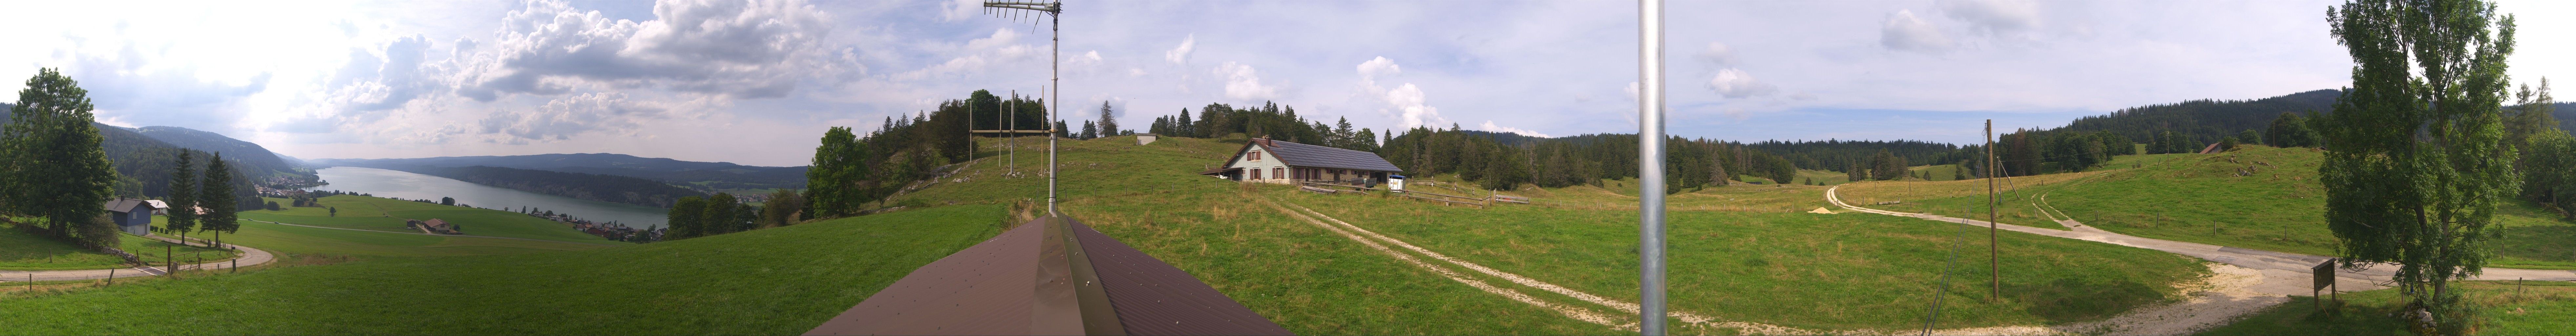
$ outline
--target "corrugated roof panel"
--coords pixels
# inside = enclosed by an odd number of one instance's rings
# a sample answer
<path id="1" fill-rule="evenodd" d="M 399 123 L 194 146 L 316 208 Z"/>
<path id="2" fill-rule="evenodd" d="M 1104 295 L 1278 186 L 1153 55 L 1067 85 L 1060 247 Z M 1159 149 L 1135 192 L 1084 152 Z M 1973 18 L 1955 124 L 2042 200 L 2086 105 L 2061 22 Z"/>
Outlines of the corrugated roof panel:
<path id="1" fill-rule="evenodd" d="M 1263 141 L 1272 152 L 1292 166 L 1351 169 L 1371 171 L 1402 171 L 1375 153 L 1273 140 Z"/>

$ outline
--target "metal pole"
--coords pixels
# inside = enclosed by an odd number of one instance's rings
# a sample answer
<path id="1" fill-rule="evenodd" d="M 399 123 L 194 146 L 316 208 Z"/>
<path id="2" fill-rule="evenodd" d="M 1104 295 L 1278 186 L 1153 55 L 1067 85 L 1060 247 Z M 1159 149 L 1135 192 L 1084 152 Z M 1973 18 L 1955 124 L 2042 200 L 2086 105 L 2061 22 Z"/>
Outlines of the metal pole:
<path id="1" fill-rule="evenodd" d="M 1996 209 L 1999 204 L 1996 194 L 1996 176 L 1993 172 L 2000 170 L 1997 166 L 2000 162 L 1996 159 L 1992 128 L 1992 120 L 1987 119 L 1985 129 L 1987 144 L 1986 148 L 1988 164 L 1989 212 L 1990 273 L 1992 286 L 1991 299 L 2000 299 L 2000 279 L 1998 235 Z"/>
<path id="2" fill-rule="evenodd" d="M 1060 98 L 1060 66 L 1058 65 L 1060 56 L 1060 11 L 1051 16 L 1051 71 L 1050 87 L 1045 90 L 1049 100 L 1048 110 L 1050 125 L 1049 153 L 1048 216 L 1057 216 L 1057 134 L 1064 132 L 1054 125 L 1059 122 Z M 1059 11 L 1061 3 L 1054 3 Z"/>
<path id="3" fill-rule="evenodd" d="M 1011 106 L 1006 109 L 1009 111 L 1010 116 L 1002 120 L 1007 120 L 1008 125 L 1004 128 L 1010 132 L 1006 134 L 1009 154 L 1007 168 L 1009 172 L 1006 176 L 1016 177 L 1016 102 L 1010 102 Z M 1012 101 L 1015 101 L 1019 99 L 1014 88 L 1011 92 Z"/>
<path id="4" fill-rule="evenodd" d="M 1640 253 L 1641 335 L 1663 335 L 1667 334 L 1665 291 L 1665 209 L 1664 188 L 1665 174 L 1664 95 L 1662 41 L 1663 43 L 1661 0 L 1640 0 L 1641 29 L 1640 52 L 1640 99 L 1639 103 L 1640 141 Z"/>

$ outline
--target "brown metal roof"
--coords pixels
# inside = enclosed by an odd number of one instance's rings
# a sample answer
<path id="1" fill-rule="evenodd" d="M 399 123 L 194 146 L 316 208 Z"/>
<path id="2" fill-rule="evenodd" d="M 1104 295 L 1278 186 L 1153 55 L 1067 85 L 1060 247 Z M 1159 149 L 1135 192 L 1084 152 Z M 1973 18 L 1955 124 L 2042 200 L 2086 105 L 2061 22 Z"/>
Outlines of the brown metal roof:
<path id="1" fill-rule="evenodd" d="M 1120 334 L 1141 335 L 1285 335 L 1290 333 L 1180 270 L 1070 219 L 1054 223 L 1043 217 L 920 268 L 805 334 L 810 335 L 871 335 L 894 334 L 929 335 Z"/>
<path id="2" fill-rule="evenodd" d="M 1189 274 L 1075 221 L 1073 227 L 1112 304 L 1116 306 L 1118 320 L 1129 335 L 1287 335 L 1291 333 L 1200 281 Z"/>

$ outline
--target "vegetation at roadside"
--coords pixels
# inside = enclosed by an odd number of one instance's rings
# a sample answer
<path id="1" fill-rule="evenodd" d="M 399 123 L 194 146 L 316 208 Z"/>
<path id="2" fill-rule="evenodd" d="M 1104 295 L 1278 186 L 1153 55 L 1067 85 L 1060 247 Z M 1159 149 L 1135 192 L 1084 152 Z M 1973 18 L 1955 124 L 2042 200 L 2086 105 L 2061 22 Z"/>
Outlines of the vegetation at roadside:
<path id="1" fill-rule="evenodd" d="M 15 224 L 0 224 L 0 270 L 71 270 L 121 268 L 131 266 L 122 258 L 91 249 L 33 234 Z M 127 235 L 120 238 L 117 248 L 127 251 L 152 264 L 162 264 L 166 255 L 205 251 L 188 256 L 209 261 L 229 260 L 237 255 L 229 251 L 193 245 L 183 246 L 137 236 Z"/>
<path id="2" fill-rule="evenodd" d="M 2404 335 L 2413 333 L 2400 319 L 2392 317 L 2405 309 L 2410 299 L 2395 288 L 2339 293 L 2340 303 L 2325 302 L 2321 311 L 2318 297 L 2294 296 L 2290 302 L 2269 308 L 2227 325 L 2205 331 L 2200 335 Z M 2466 290 L 2467 301 L 2477 308 L 2473 321 L 2467 323 L 2476 335 L 2542 335 L 2563 334 L 2576 329 L 2576 283 L 2553 281 L 2465 281 L 2452 284 L 2456 289 Z"/>

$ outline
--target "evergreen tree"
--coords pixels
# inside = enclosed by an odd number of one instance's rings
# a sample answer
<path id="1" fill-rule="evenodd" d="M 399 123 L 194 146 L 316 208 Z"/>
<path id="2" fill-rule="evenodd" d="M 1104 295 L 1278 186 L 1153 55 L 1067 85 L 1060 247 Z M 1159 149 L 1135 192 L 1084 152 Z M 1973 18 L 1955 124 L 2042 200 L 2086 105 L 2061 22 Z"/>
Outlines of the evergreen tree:
<path id="1" fill-rule="evenodd" d="M 197 206 L 197 197 L 198 179 L 192 161 L 192 151 L 182 151 L 174 164 L 175 168 L 170 179 L 169 197 L 165 198 L 165 203 L 169 208 L 164 231 L 179 235 L 182 242 L 185 242 L 185 234 L 196 229 L 198 214 L 194 210 Z"/>
<path id="2" fill-rule="evenodd" d="M 237 202 L 234 190 L 235 182 L 241 178 L 232 171 L 223 159 L 221 153 L 214 153 L 201 180 L 200 195 L 197 200 L 206 213 L 200 216 L 200 230 L 218 232 L 216 241 L 220 243 L 220 233 L 235 233 L 240 226 L 237 220 Z"/>
<path id="3" fill-rule="evenodd" d="M 1114 116 L 1114 112 L 1109 102 L 1103 101 L 1100 111 L 1101 118 L 1098 123 L 1098 128 L 1100 136 L 1113 136 L 1122 135 Z"/>
<path id="4" fill-rule="evenodd" d="M 117 246 L 113 224 L 94 220 L 106 212 L 100 204 L 115 193 L 111 186 L 118 178 L 101 144 L 105 140 L 94 126 L 93 103 L 77 82 L 50 68 L 44 68 L 25 82 L 7 125 L 0 127 L 0 164 L 1 190 L 5 190 L 6 199 L 0 201 L 6 212 L 36 217 L 44 221 L 48 234 L 95 249 Z"/>
<path id="5" fill-rule="evenodd" d="M 2473 313 L 2449 282 L 2478 274 L 2496 249 L 2491 240 L 2499 234 L 2487 230 L 2500 197 L 2517 189 L 2517 175 L 2510 167 L 2517 157 L 2503 140 L 2500 105 L 2508 99 L 2507 60 L 2513 50 L 2515 26 L 2512 15 L 2499 18 L 2494 4 L 2475 0 L 2357 0 L 2327 12 L 2333 35 L 2356 62 L 2351 74 L 2353 85 L 2321 119 L 2326 151 L 2320 174 L 2327 198 L 2326 217 L 2337 239 L 2341 267 L 2362 267 L 2383 262 L 2399 265 L 2391 281 L 2435 317 L 2439 334 L 2465 334 Z"/>
<path id="6" fill-rule="evenodd" d="M 1093 121 L 1084 121 L 1083 125 L 1079 134 L 1075 136 L 1075 139 L 1085 140 L 1099 137 L 1100 135 L 1099 129 Z"/>

